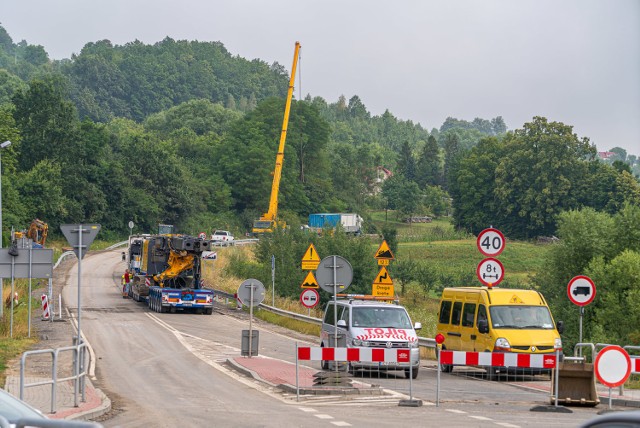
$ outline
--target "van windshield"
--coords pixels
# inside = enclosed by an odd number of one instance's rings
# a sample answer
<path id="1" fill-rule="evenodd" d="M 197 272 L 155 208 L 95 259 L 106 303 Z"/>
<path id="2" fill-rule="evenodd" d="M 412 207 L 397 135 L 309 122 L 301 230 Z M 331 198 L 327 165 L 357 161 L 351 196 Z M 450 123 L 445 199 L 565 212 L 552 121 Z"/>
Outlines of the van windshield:
<path id="1" fill-rule="evenodd" d="M 412 327 L 407 313 L 403 308 L 393 307 L 384 308 L 376 307 L 354 307 L 352 310 L 352 323 L 353 327 L 370 328 L 391 328 L 408 329 Z"/>
<path id="2" fill-rule="evenodd" d="M 493 328 L 512 329 L 553 329 L 554 325 L 548 308 L 544 306 L 510 306 L 490 306 L 490 315 Z"/>

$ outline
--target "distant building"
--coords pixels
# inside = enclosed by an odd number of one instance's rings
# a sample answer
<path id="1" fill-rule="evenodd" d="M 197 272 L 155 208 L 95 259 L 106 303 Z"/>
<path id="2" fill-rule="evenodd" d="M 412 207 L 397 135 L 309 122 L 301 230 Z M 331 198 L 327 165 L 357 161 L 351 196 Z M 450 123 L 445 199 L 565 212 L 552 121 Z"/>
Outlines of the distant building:
<path id="1" fill-rule="evenodd" d="M 598 152 L 598 155 L 601 160 L 610 160 L 610 158 L 616 155 L 616 153 L 608 151 L 604 152 Z"/>
<path id="2" fill-rule="evenodd" d="M 392 172 L 382 166 L 376 166 L 376 177 L 374 183 L 373 182 L 372 195 L 376 195 L 380 193 L 382 189 L 382 184 L 389 178 L 393 176 Z"/>

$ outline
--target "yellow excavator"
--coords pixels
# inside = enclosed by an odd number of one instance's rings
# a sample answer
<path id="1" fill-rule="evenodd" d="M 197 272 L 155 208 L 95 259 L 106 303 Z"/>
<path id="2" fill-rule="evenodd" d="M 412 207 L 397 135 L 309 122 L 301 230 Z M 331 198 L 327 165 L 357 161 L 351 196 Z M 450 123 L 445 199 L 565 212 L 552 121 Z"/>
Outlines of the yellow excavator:
<path id="1" fill-rule="evenodd" d="M 33 241 L 34 247 L 44 247 L 48 234 L 48 224 L 39 219 L 35 218 L 31 223 L 27 231 L 15 232 L 15 238 L 17 239 L 25 237 L 30 239 Z"/>
<path id="2" fill-rule="evenodd" d="M 284 157 L 284 152 L 290 109 L 294 86 L 295 76 L 299 54 L 300 47 L 300 43 L 296 41 L 292 67 L 287 96 L 280 140 L 273 175 L 272 187 L 268 212 L 264 213 L 259 219 L 254 221 L 252 232 L 255 235 L 272 232 L 277 228 L 282 228 L 286 227 L 285 221 L 278 221 L 277 215 L 278 211 L 278 197 Z"/>

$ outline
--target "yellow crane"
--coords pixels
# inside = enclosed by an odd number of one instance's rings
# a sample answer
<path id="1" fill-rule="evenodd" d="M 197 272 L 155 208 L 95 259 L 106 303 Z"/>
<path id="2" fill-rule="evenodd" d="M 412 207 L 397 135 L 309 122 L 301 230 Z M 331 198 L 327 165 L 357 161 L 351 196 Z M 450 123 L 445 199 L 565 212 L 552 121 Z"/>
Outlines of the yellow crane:
<path id="1" fill-rule="evenodd" d="M 268 212 L 264 213 L 258 220 L 254 221 L 252 232 L 254 234 L 269 233 L 274 231 L 278 227 L 284 228 L 287 224 L 283 221 L 278 221 L 277 215 L 278 211 L 278 201 L 279 191 L 284 155 L 285 144 L 291 103 L 293 93 L 296 69 L 299 55 L 300 43 L 296 42 L 286 102 L 281 134 L 273 175 L 273 180 Z"/>

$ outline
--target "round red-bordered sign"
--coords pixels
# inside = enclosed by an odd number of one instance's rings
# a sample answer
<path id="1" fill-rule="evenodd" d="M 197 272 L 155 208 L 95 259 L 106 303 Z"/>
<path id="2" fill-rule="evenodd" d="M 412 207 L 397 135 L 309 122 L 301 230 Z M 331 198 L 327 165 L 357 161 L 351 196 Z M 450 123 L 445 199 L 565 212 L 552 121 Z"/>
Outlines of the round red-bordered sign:
<path id="1" fill-rule="evenodd" d="M 585 306 L 589 304 L 594 300 L 596 293 L 595 283 L 589 277 L 582 275 L 578 275 L 570 280 L 568 284 L 567 291 L 568 296 L 571 302 L 579 306 Z"/>
<path id="2" fill-rule="evenodd" d="M 506 242 L 504 235 L 499 230 L 492 228 L 487 228 L 478 234 L 477 241 L 477 247 L 482 254 L 488 257 L 494 257 L 499 255 L 504 250 Z"/>
<path id="3" fill-rule="evenodd" d="M 491 258 L 485 258 L 478 265 L 476 271 L 478 279 L 485 285 L 490 286 L 494 286 L 498 284 L 503 280 L 504 276 L 504 267 L 501 262 L 497 259 Z"/>
<path id="4" fill-rule="evenodd" d="M 314 288 L 305 289 L 301 292 L 300 299 L 300 303 L 307 308 L 312 308 L 316 306 L 320 301 L 320 297 L 318 291 Z"/>
<path id="5" fill-rule="evenodd" d="M 594 365 L 596 377 L 604 385 L 613 388 L 624 384 L 629 378 L 631 371 L 631 360 L 628 354 L 622 347 L 615 345 L 611 345 L 602 349 L 597 355 Z"/>

